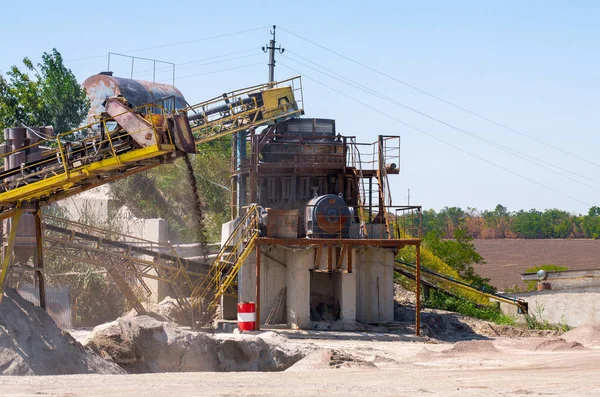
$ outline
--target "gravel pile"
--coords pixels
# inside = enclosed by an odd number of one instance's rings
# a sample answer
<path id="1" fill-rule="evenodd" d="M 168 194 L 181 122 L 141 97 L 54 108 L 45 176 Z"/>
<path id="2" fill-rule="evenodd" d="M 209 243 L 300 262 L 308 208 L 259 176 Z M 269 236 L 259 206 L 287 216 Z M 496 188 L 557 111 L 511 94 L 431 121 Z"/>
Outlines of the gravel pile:
<path id="1" fill-rule="evenodd" d="M 114 363 L 107 361 L 90 349 L 83 346 L 68 334 L 59 329 L 52 319 L 43 309 L 34 306 L 11 289 L 7 289 L 0 305 L 0 374 L 5 375 L 53 375 L 76 374 L 121 374 L 125 373 L 119 366 Z"/>

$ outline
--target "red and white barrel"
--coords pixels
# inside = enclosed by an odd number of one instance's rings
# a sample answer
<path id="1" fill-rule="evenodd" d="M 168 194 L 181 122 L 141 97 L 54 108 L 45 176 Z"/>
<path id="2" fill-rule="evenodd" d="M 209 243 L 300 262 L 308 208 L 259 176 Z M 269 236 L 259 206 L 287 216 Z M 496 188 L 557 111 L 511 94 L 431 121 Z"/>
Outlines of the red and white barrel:
<path id="1" fill-rule="evenodd" d="M 254 331 L 256 328 L 256 306 L 254 302 L 242 302 L 237 304 L 237 313 L 238 327 L 240 331 Z"/>

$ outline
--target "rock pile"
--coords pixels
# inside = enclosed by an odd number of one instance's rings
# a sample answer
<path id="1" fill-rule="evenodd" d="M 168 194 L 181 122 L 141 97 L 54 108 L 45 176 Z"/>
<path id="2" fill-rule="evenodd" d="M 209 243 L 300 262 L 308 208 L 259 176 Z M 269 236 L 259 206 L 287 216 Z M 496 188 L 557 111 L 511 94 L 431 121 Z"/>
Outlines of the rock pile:
<path id="1" fill-rule="evenodd" d="M 129 373 L 184 372 L 213 371 L 278 371 L 285 370 L 306 355 L 306 351 L 287 342 L 287 338 L 273 333 L 266 333 L 255 335 L 218 334 L 214 335 L 198 332 L 186 331 L 168 322 L 161 321 L 146 315 L 132 317 L 128 316 L 95 328 L 88 338 L 86 344 L 103 357 L 120 365 Z"/>
<path id="2" fill-rule="evenodd" d="M 52 319 L 43 309 L 34 306 L 11 289 L 7 289 L 0 305 L 0 374 L 5 375 L 53 375 L 94 373 L 101 374 L 120 374 L 125 373 L 117 364 L 105 360 L 91 350 L 83 346 L 70 336 L 59 329 Z"/>

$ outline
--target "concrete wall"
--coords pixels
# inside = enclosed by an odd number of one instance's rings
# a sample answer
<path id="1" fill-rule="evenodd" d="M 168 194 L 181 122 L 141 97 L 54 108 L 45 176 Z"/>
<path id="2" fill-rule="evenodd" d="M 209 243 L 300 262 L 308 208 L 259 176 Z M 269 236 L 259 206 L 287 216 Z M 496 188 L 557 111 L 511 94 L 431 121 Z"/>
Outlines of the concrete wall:
<path id="1" fill-rule="evenodd" d="M 547 290 L 524 293 L 510 294 L 524 299 L 529 303 L 529 308 L 530 314 L 534 315 L 541 321 L 547 321 L 552 324 L 566 324 L 572 327 L 576 327 L 585 324 L 591 324 L 600 321 L 600 287 L 585 287 L 576 289 L 562 290 Z M 501 308 L 505 314 L 512 315 L 520 322 L 525 322 L 525 317 L 517 313 L 517 307 L 502 303 Z"/>
<path id="2" fill-rule="evenodd" d="M 311 303 L 317 294 L 326 298 L 330 297 L 334 305 L 340 305 L 336 309 L 336 316 L 339 308 L 339 319 L 348 325 L 358 321 L 369 323 L 393 321 L 393 276 L 394 254 L 393 250 L 378 248 L 353 248 L 354 268 L 353 273 L 341 272 L 325 273 L 314 269 L 316 248 L 312 247 L 297 248 L 273 246 L 263 248 L 273 259 L 261 254 L 261 323 L 265 321 L 279 294 L 283 288 L 287 287 L 285 316 L 278 316 L 277 320 L 288 324 L 293 328 L 306 328 L 310 326 Z M 255 301 L 255 253 L 253 252 L 240 270 L 238 277 L 239 301 Z M 326 267 L 326 257 L 322 259 L 321 271 Z"/>
<path id="3" fill-rule="evenodd" d="M 285 288 L 287 283 L 286 279 L 287 267 L 278 262 L 285 263 L 285 250 L 280 247 L 263 247 L 262 250 L 275 259 L 268 258 L 267 255 L 261 255 L 261 323 L 265 323 L 270 311 L 276 303 L 277 298 L 283 288 Z M 241 268 L 238 274 L 238 301 L 256 301 L 256 257 L 255 250 L 253 250 L 244 264 Z M 275 323 L 287 323 L 286 312 L 282 312 L 274 319 Z"/>
<path id="4" fill-rule="evenodd" d="M 394 317 L 393 299 L 394 295 L 393 273 L 394 263 L 394 253 L 392 250 L 372 247 L 363 247 L 354 249 L 354 254 L 355 262 L 354 267 L 356 274 L 356 319 L 361 322 L 368 323 L 376 323 L 393 321 Z"/>

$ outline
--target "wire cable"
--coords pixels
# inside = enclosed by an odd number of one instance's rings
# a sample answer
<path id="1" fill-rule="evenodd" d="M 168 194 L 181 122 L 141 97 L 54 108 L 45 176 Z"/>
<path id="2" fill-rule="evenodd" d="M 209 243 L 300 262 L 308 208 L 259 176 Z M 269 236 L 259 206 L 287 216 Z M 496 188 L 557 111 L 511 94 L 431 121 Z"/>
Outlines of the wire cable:
<path id="1" fill-rule="evenodd" d="M 303 66 L 311 69 L 343 83 L 366 92 L 374 96 L 401 107 L 444 125 L 512 155 L 536 165 L 541 168 L 554 173 L 582 185 L 600 192 L 600 189 L 578 180 L 570 176 L 543 165 L 544 164 L 562 171 L 566 172 L 600 185 L 600 181 L 592 179 L 580 174 L 519 151 L 493 141 L 474 133 L 470 132 L 430 115 L 411 107 L 359 83 L 336 72 L 326 68 L 295 53 L 288 51 L 294 55 L 336 75 L 334 76 L 329 74 L 282 54 L 282 56 Z M 335 76 L 341 77 L 341 79 L 336 77 Z"/>
<path id="2" fill-rule="evenodd" d="M 264 55 L 262 52 L 261 53 L 246 55 L 236 57 L 232 58 L 215 61 L 200 64 L 196 65 L 192 65 L 176 69 L 178 72 L 182 70 L 193 68 L 201 67 L 209 65 L 227 62 L 240 59 L 260 56 Z M 154 72 L 150 71 L 150 73 L 145 73 L 139 74 L 140 73 L 135 73 L 132 75 L 137 76 L 151 74 Z M 172 71 L 169 70 L 160 72 L 157 71 L 156 74 L 172 73 L 170 72 Z"/>
<path id="3" fill-rule="evenodd" d="M 120 53 L 127 54 L 155 49 L 163 48 L 204 41 L 226 37 L 247 33 L 253 32 L 270 28 L 270 26 L 264 26 L 256 28 L 240 31 L 201 38 L 173 43 L 154 46 L 126 51 Z M 99 55 L 95 56 L 92 56 L 73 59 L 65 60 L 65 62 L 73 62 L 90 59 L 101 58 L 105 57 L 107 55 Z"/>
<path id="4" fill-rule="evenodd" d="M 582 161 L 600 168 L 600 164 L 587 159 L 574 153 L 548 143 L 540 139 L 525 133 L 468 109 L 413 85 L 369 66 L 306 38 L 279 26 L 278 27 L 282 30 L 298 38 L 318 47 L 334 54 L 355 64 L 373 72 L 403 85 L 446 104 L 465 112 L 505 129 L 544 145 L 548 147 Z"/>
<path id="5" fill-rule="evenodd" d="M 177 66 L 190 64 L 193 63 L 216 59 L 239 54 L 246 53 L 252 51 L 256 51 L 258 48 L 252 48 L 246 50 L 233 52 L 200 59 L 178 63 L 177 62 Z M 171 71 L 173 67 L 161 67 L 156 69 L 147 69 L 136 72 L 133 74 L 135 75 L 143 73 L 157 71 L 155 72 L 166 70 Z"/>
<path id="6" fill-rule="evenodd" d="M 258 62 L 260 63 L 255 63 L 226 69 L 222 69 L 218 70 L 195 74 L 180 77 L 176 77 L 176 80 L 184 79 L 186 78 L 204 75 L 212 74 L 217 73 L 234 70 L 260 65 L 264 65 L 264 62 Z"/>
<path id="7" fill-rule="evenodd" d="M 285 67 L 290 70 L 326 88 L 382 115 L 403 125 L 411 129 L 421 133 L 431 138 L 462 152 L 507 172 L 548 190 L 590 207 L 592 205 L 572 196 L 537 181 L 476 154 L 460 147 L 450 142 L 444 140 L 430 133 L 403 121 L 363 102 L 349 95 L 315 79 L 293 68 L 286 65 L 279 61 L 278 64 Z"/>

